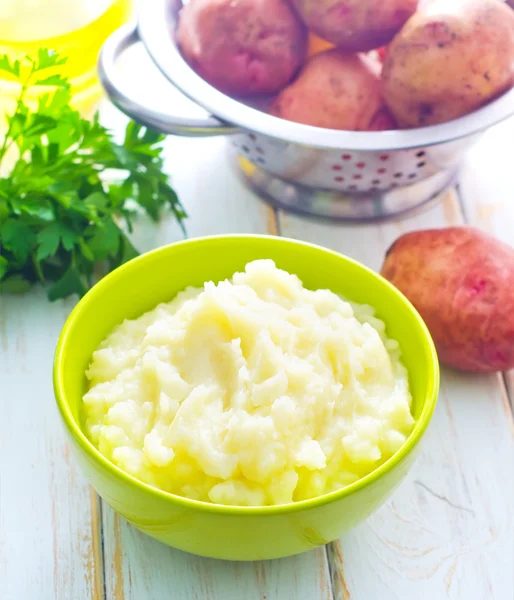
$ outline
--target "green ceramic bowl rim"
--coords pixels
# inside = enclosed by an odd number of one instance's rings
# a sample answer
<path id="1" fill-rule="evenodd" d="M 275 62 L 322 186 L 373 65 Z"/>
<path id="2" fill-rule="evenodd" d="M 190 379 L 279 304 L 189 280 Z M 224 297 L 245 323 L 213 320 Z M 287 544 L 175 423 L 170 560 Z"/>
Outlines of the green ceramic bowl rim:
<path id="1" fill-rule="evenodd" d="M 420 440 L 430 421 L 436 405 L 439 388 L 439 364 L 435 346 L 427 327 L 418 312 L 400 291 L 380 275 L 358 262 L 346 256 L 318 245 L 287 238 L 253 234 L 228 234 L 193 238 L 166 245 L 140 255 L 119 267 L 103 278 L 79 301 L 66 320 L 58 341 L 54 357 L 53 378 L 54 391 L 59 410 L 66 426 L 73 437 L 88 456 L 111 475 L 140 490 L 159 499 L 187 508 L 221 515 L 244 516 L 260 516 L 285 514 L 312 509 L 337 501 L 358 491 L 372 484 L 406 458 L 414 449 Z M 126 473 L 102 455 L 89 440 L 73 417 L 66 401 L 61 369 L 69 335 L 76 321 L 80 319 L 84 307 L 89 303 L 94 302 L 103 289 L 132 269 L 135 263 L 147 260 L 151 257 L 166 250 L 171 246 L 179 246 L 201 244 L 208 240 L 235 239 L 273 239 L 280 243 L 320 250 L 352 264 L 377 279 L 394 294 L 398 297 L 407 311 L 412 313 L 423 335 L 431 357 L 432 373 L 428 373 L 428 387 L 422 411 L 411 433 L 401 448 L 383 464 L 364 477 L 342 489 L 310 499 L 281 505 L 247 507 L 215 504 L 191 499 L 170 493 L 151 486 Z"/>

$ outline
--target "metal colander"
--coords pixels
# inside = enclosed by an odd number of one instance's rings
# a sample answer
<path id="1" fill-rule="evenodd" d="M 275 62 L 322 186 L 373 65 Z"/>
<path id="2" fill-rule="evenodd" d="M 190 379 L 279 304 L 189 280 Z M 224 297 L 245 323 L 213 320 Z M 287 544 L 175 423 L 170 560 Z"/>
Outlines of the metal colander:
<path id="1" fill-rule="evenodd" d="M 136 24 L 129 24 L 116 31 L 105 43 L 99 59 L 99 74 L 105 89 L 114 104 L 133 119 L 162 132 L 185 136 L 205 137 L 219 135 L 229 136 L 232 159 L 248 184 L 263 197 L 276 206 L 289 211 L 347 221 L 373 221 L 400 215 L 426 204 L 453 183 L 464 154 L 485 130 L 514 113 L 514 89 L 474 113 L 444 124 L 415 129 L 379 132 L 355 132 L 323 129 L 286 121 L 267 114 L 262 108 L 266 103 L 265 99 L 259 105 L 229 97 L 214 88 L 194 72 L 181 56 L 175 38 L 177 19 L 182 3 L 178 1 L 154 0 L 140 7 Z M 189 118 L 153 110 L 138 103 L 125 92 L 118 82 L 116 62 L 121 53 L 141 40 L 146 50 L 165 77 L 184 94 L 214 116 L 205 118 Z"/>

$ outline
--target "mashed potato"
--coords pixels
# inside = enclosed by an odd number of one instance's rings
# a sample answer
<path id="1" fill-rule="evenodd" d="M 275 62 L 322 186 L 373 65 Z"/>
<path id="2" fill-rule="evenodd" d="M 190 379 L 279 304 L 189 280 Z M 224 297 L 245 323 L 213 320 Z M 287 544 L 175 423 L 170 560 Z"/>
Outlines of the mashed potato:
<path id="1" fill-rule="evenodd" d="M 206 283 L 203 289 L 189 288 L 139 318 L 121 323 L 94 353 L 87 374 L 91 387 L 83 398 L 87 433 L 100 452 L 123 470 L 157 488 L 194 499 L 232 505 L 274 505 L 311 498 L 346 486 L 373 470 L 401 447 L 413 426 L 407 373 L 400 361 L 397 342 L 387 338 L 384 323 L 374 317 L 370 306 L 352 305 L 328 290 L 307 291 L 297 277 L 277 268 L 270 259 L 248 263 L 244 273 L 236 273 L 230 282 Z"/>

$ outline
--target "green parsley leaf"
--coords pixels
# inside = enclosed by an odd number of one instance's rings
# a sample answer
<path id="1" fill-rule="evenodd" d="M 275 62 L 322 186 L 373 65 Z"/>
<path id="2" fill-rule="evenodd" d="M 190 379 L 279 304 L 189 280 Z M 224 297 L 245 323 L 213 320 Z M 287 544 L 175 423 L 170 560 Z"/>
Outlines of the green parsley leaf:
<path id="1" fill-rule="evenodd" d="M 37 57 L 35 58 L 27 55 L 27 59 L 33 66 L 34 72 L 38 72 L 47 69 L 62 65 L 66 62 L 66 57 L 61 56 L 52 49 L 44 48 L 43 47 L 38 49 Z"/>
<path id="2" fill-rule="evenodd" d="M 34 237 L 34 233 L 28 225 L 19 220 L 12 218 L 8 218 L 0 227 L 0 241 L 2 246 L 7 250 L 11 251 L 17 261 L 21 263 L 25 262 L 29 256 L 31 251 Z"/>
<path id="3" fill-rule="evenodd" d="M 88 287 L 83 277 L 76 267 L 72 265 L 70 265 L 62 277 L 53 284 L 48 290 L 48 299 L 53 300 L 63 298 L 75 293 L 80 296 L 83 296 L 87 291 Z"/>
<path id="4" fill-rule="evenodd" d="M 2 256 L 0 256 L 0 280 L 2 279 L 7 272 L 8 267 L 8 263 L 7 259 Z"/>
<path id="5" fill-rule="evenodd" d="M 95 261 L 95 257 L 92 251 L 83 238 L 79 238 L 78 240 L 78 244 L 84 258 L 89 261 L 93 262 Z"/>
<path id="6" fill-rule="evenodd" d="M 84 200 L 84 203 L 88 205 L 88 206 L 92 206 L 98 209 L 103 209 L 107 207 L 109 203 L 109 198 L 102 192 L 96 191 L 87 196 Z"/>
<path id="7" fill-rule="evenodd" d="M 0 55 L 0 70 L 5 71 L 15 76 L 15 77 L 19 78 L 20 74 L 20 61 L 18 60 L 11 62 L 8 55 Z"/>
<path id="8" fill-rule="evenodd" d="M 56 252 L 60 242 L 59 227 L 59 223 L 52 223 L 37 233 L 37 238 L 38 246 L 36 254 L 36 260 L 40 261 L 52 255 Z"/>
<path id="9" fill-rule="evenodd" d="M 31 282 L 26 279 L 21 275 L 15 274 L 0 281 L 0 293 L 4 293 L 21 294 L 27 292 L 31 286 Z"/>
<path id="10" fill-rule="evenodd" d="M 93 230 L 94 232 L 88 240 L 87 245 L 97 261 L 105 260 L 110 256 L 118 254 L 120 243 L 120 231 L 113 221 L 111 217 L 107 217 L 98 227 Z"/>
<path id="11" fill-rule="evenodd" d="M 36 255 L 36 259 L 40 261 L 54 254 L 61 243 L 65 250 L 71 250 L 75 245 L 78 240 L 77 234 L 63 223 L 54 222 L 41 229 L 37 235 L 36 240 L 38 243 L 38 247 Z"/>
<path id="12" fill-rule="evenodd" d="M 50 86 L 69 87 L 68 79 L 58 74 L 55 74 L 36 81 L 35 80 L 34 85 L 43 86 Z"/>

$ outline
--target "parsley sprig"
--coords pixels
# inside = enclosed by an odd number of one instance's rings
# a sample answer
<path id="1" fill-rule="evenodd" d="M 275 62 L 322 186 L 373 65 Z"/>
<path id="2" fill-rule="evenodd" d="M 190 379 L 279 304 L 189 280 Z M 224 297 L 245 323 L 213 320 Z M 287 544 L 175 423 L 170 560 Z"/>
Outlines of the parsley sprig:
<path id="1" fill-rule="evenodd" d="M 0 147 L 0 172 L 5 169 L 6 156 L 15 154 L 15 161 L 8 174 L 0 179 L 0 294 L 26 292 L 36 281 L 46 285 L 49 299 L 54 300 L 76 293 L 81 297 L 94 282 L 98 274 L 110 270 L 139 254 L 124 231 L 132 232 L 133 217 L 143 210 L 157 223 L 164 208 L 170 209 L 182 228 L 186 215 L 163 170 L 162 145 L 164 136 L 131 121 L 126 128 L 123 144 L 115 143 L 110 132 L 99 123 L 97 114 L 90 120 L 82 118 L 70 105 L 71 94 L 68 80 L 57 73 L 55 69 L 66 61 L 64 57 L 42 48 L 36 57 L 27 57 L 23 63 L 11 61 L 7 55 L 0 56 L 0 70 L 9 73 L 21 86 L 15 110 L 7 119 L 7 129 Z M 26 102 L 27 91 L 33 86 L 54 86 L 52 92 L 39 97 L 36 110 L 30 110 Z"/>

